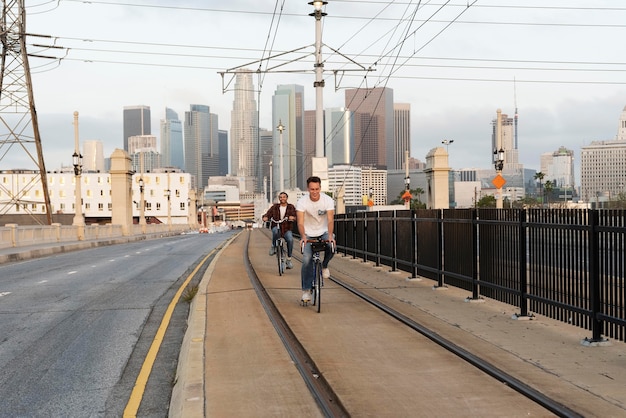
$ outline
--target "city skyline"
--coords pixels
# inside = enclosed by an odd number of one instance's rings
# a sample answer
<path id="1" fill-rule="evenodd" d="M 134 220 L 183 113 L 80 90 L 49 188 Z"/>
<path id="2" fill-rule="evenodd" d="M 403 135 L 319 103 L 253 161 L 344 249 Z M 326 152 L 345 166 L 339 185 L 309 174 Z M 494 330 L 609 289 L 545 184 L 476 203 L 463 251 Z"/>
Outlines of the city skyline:
<path id="1" fill-rule="evenodd" d="M 492 8 L 471 2 L 443 7 L 432 20 L 433 6 L 417 9 L 414 21 L 406 17 L 405 6 L 358 2 L 358 16 L 353 1 L 329 1 L 325 11 L 322 55 L 325 60 L 324 108 L 342 107 L 345 88 L 386 86 L 394 90 L 394 102 L 411 104 L 411 156 L 423 160 L 430 149 L 441 145 L 442 139 L 455 139 L 449 149 L 452 168 L 489 167 L 490 121 L 497 108 L 510 115 L 519 108 L 519 162 L 538 171 L 541 154 L 566 146 L 579 162 L 581 147 L 594 141 L 615 139 L 615 122 L 626 101 L 626 82 L 615 59 L 614 40 L 623 37 L 625 8 L 616 6 L 610 1 L 530 1 L 520 7 L 510 0 Z M 229 129 L 233 95 L 218 73 L 264 57 L 312 44 L 315 35 L 310 5 L 291 2 L 285 4 L 275 43 L 267 47 L 274 7 L 267 3 L 236 1 L 208 9 L 204 2 L 188 1 L 183 5 L 84 3 L 61 2 L 57 7 L 27 7 L 27 32 L 51 35 L 58 46 L 69 48 L 61 61 L 31 58 L 34 91 L 47 169 L 71 164 L 72 111 L 80 111 L 81 139 L 103 140 L 106 156 L 122 144 L 121 107 L 139 103 L 152 107 L 152 132 L 157 132 L 162 109 L 169 107 L 181 113 L 192 103 L 204 103 L 220 116 L 220 129 Z M 296 67 L 309 73 L 256 74 L 262 82 L 260 98 L 260 126 L 271 130 L 271 95 L 277 84 L 299 84 L 305 86 L 305 109 L 314 109 L 312 62 L 309 58 Z M 376 71 L 367 74 L 345 73 L 337 91 L 332 70 L 347 66 L 331 48 L 337 49 L 366 68 L 376 63 Z M 407 36 L 403 47 L 383 55 L 384 45 L 401 45 L 387 30 L 399 24 Z M 174 38 L 157 29 L 184 21 L 184 30 L 167 31 L 185 35 Z M 222 23 L 206 28 L 206 16 L 217 16 Z M 116 21 L 115 29 L 104 22 Z M 40 50 L 30 46 L 31 54 Z"/>

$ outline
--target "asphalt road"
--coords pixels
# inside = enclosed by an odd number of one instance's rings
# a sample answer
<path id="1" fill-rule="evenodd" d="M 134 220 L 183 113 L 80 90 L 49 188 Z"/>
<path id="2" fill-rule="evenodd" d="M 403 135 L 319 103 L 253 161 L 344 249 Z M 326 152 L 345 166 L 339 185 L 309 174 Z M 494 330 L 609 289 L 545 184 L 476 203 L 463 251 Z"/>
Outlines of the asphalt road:
<path id="1" fill-rule="evenodd" d="M 165 311 L 178 289 L 194 268 L 209 252 L 231 236 L 231 231 L 220 234 L 195 234 L 95 248 L 15 263 L 0 265 L 0 417 L 118 417 L 122 415 L 144 359 Z M 189 305 L 181 300 L 177 305 L 148 383 L 138 416 L 166 417 L 180 345 L 185 331 Z M 197 284 L 202 277 L 199 273 L 190 284 Z"/>

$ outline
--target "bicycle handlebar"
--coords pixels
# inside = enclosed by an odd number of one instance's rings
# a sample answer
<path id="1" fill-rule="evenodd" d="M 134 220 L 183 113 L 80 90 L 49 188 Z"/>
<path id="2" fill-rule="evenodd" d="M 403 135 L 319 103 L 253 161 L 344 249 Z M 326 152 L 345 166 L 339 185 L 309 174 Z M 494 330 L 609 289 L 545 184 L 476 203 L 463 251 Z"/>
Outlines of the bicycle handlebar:
<path id="1" fill-rule="evenodd" d="M 282 219 L 277 221 L 272 218 L 270 218 L 270 222 L 278 224 L 282 223 L 286 221 L 289 221 L 288 217 L 286 217 Z"/>
<path id="2" fill-rule="evenodd" d="M 316 244 L 317 243 L 323 243 L 331 246 L 331 252 L 334 253 L 335 251 L 335 242 L 331 240 L 312 239 L 308 239 L 307 241 L 306 239 L 306 243 Z M 305 242 L 301 240 L 301 253 L 305 252 L 304 251 Z M 316 251 L 314 247 L 314 252 L 318 252 L 322 250 L 321 249 Z"/>

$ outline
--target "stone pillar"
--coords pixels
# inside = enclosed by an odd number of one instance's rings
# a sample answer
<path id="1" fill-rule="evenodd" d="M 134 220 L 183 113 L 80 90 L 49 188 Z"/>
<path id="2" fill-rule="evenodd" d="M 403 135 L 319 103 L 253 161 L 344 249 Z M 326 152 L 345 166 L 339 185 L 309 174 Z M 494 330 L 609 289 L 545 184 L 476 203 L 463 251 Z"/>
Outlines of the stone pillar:
<path id="1" fill-rule="evenodd" d="M 125 236 L 130 235 L 133 223 L 132 210 L 132 178 L 131 159 L 127 152 L 121 149 L 116 149 L 111 156 L 111 170 L 110 168 L 111 184 L 112 216 L 112 225 L 122 225 L 122 231 Z"/>
<path id="2" fill-rule="evenodd" d="M 195 229 L 198 227 L 197 214 L 197 209 L 196 190 L 192 188 L 189 191 L 189 205 L 188 209 L 189 213 L 189 224 L 190 228 Z"/>
<path id="3" fill-rule="evenodd" d="M 426 175 L 428 188 L 427 193 L 427 209 L 448 209 L 450 205 L 449 198 L 449 176 L 450 168 L 448 162 L 448 154 L 443 147 L 438 147 L 433 149 L 426 155 L 426 168 L 423 170 Z"/>

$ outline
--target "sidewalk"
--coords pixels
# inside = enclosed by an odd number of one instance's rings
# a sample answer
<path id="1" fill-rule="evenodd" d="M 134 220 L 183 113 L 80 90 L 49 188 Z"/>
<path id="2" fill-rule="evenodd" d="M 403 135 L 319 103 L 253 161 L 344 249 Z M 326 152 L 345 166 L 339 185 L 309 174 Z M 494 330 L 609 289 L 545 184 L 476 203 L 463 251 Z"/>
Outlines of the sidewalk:
<path id="1" fill-rule="evenodd" d="M 468 292 L 457 288 L 434 289 L 435 282 L 427 279 L 409 279 L 406 272 L 390 272 L 388 267 L 380 267 L 337 254 L 331 263 L 331 275 L 350 281 L 362 291 L 373 293 L 439 335 L 487 360 L 493 365 L 541 391 L 584 416 L 610 417 L 626 415 L 626 344 L 615 340 L 601 346 L 586 346 L 580 343 L 590 335 L 589 331 L 537 315 L 533 320 L 514 320 L 515 307 L 487 299 L 482 303 L 467 302 Z M 256 317 L 260 313 L 250 314 L 241 311 L 254 308 L 254 297 L 248 301 L 220 305 L 226 312 L 213 311 L 209 316 L 207 301 L 207 288 L 212 276 L 218 269 L 233 278 L 242 262 L 241 250 L 231 251 L 226 247 L 220 253 L 206 272 L 197 296 L 192 305 L 187 333 L 181 351 L 178 376 L 170 410 L 170 417 L 203 417 L 205 410 L 205 389 L 214 383 L 207 382 L 206 357 L 224 354 L 205 351 L 204 346 L 208 347 L 207 320 L 213 328 L 219 324 L 224 325 L 222 337 L 236 334 L 235 330 L 228 327 L 224 315 L 229 311 Z M 267 257 L 265 244 L 261 249 L 250 249 L 250 257 L 253 263 L 261 257 Z M 233 369 L 229 379 L 230 384 L 247 381 L 246 374 L 237 376 Z M 245 281 L 238 282 L 239 289 L 249 297 L 250 284 Z M 252 231 L 254 241 L 265 239 L 260 231 Z M 256 321 L 249 326 L 259 326 Z M 258 344 L 267 344 L 259 339 Z M 219 345 L 212 346 L 219 351 Z"/>

